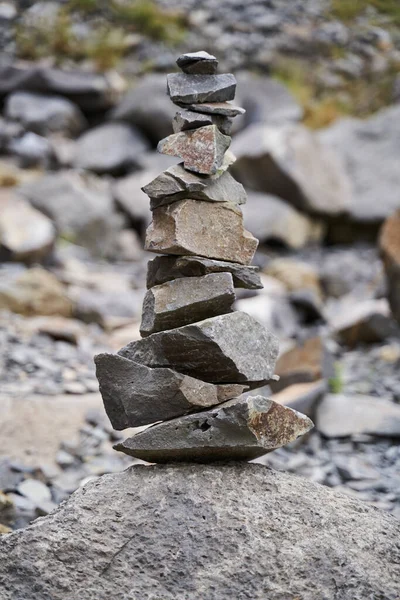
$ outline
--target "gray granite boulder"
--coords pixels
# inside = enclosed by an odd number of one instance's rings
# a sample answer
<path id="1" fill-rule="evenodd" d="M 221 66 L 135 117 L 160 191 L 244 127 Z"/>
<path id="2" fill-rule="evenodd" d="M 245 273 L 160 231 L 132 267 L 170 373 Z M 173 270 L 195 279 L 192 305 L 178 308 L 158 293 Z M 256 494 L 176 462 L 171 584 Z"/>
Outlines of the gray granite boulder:
<path id="1" fill-rule="evenodd" d="M 235 96 L 236 82 L 234 75 L 230 74 L 208 75 L 192 75 L 180 73 L 167 74 L 167 83 L 168 93 L 171 99 L 174 103 L 187 104 L 201 103 L 222 102 L 233 100 Z"/>
<path id="2" fill-rule="evenodd" d="M 250 383 L 255 384 L 272 378 L 278 351 L 278 339 L 253 318 L 243 312 L 233 312 L 179 328 L 153 334 L 141 340 L 131 342 L 120 350 L 118 354 L 136 362 L 152 367 L 170 367 L 196 378 L 215 383 Z"/>
<path id="3" fill-rule="evenodd" d="M 218 61 L 216 57 L 204 51 L 200 51 L 196 52 L 186 53 L 179 56 L 176 62 L 178 66 L 184 73 L 193 74 L 215 74 L 218 66 Z"/>

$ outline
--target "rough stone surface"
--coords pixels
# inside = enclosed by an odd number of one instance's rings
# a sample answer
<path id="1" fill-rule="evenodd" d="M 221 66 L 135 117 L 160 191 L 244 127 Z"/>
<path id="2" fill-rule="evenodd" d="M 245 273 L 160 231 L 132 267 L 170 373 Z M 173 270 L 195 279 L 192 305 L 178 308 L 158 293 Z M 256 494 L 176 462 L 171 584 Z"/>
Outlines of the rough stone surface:
<path id="1" fill-rule="evenodd" d="M 195 461 L 204 462 L 224 460 L 251 460 L 295 440 L 313 427 L 313 423 L 308 417 L 261 396 L 250 396 L 231 400 L 210 410 L 176 419 L 149 428 L 117 444 L 115 448 L 135 457 L 150 462 Z"/>
<path id="2" fill-rule="evenodd" d="M 167 85 L 169 96 L 174 103 L 189 104 L 202 103 L 225 102 L 234 99 L 236 87 L 236 80 L 233 74 L 207 75 L 191 75 L 179 73 L 167 74 Z"/>
<path id="3" fill-rule="evenodd" d="M 231 140 L 230 137 L 223 135 L 215 125 L 212 125 L 193 130 L 181 132 L 167 137 L 160 141 L 157 148 L 161 153 L 182 158 L 185 169 L 203 174 L 215 174 L 221 166 L 223 162 L 225 152 L 229 148 Z"/>
<path id="4" fill-rule="evenodd" d="M 278 350 L 278 340 L 257 321 L 245 313 L 235 312 L 229 314 L 215 317 L 184 327 L 154 334 L 141 340 L 132 342 L 119 351 L 120 355 L 151 367 L 172 367 L 180 372 L 215 383 L 261 382 L 269 379 L 273 376 Z"/>
<path id="5" fill-rule="evenodd" d="M 216 57 L 204 51 L 200 51 L 198 52 L 186 53 L 179 56 L 176 62 L 178 66 L 184 73 L 193 74 L 215 74 L 218 66 L 218 61 Z"/>
<path id="6" fill-rule="evenodd" d="M 167 368 L 150 368 L 127 359 L 118 355 L 108 354 L 100 354 L 95 357 L 96 373 L 99 383 L 105 409 L 114 429 L 120 430 L 130 427 L 136 427 L 180 416 L 196 410 L 200 410 L 217 404 L 223 400 L 226 390 L 221 390 L 222 400 L 218 396 L 217 386 L 182 374 Z"/>
<path id="7" fill-rule="evenodd" d="M 234 287 L 249 289 L 261 289 L 263 286 L 258 272 L 258 268 L 253 266 L 244 266 L 234 263 L 214 260 L 196 256 L 184 256 L 180 257 L 168 256 L 158 256 L 148 262 L 147 279 L 147 287 L 149 288 L 180 277 L 199 277 L 211 273 L 230 272 L 232 275 Z"/>
<path id="8" fill-rule="evenodd" d="M 234 105 L 228 102 L 214 102 L 210 103 L 202 103 L 200 104 L 196 103 L 183 106 L 192 111 L 206 114 L 219 115 L 224 116 L 229 118 L 233 118 L 239 115 L 245 114 L 245 109 Z"/>
<path id="9" fill-rule="evenodd" d="M 396 438 L 400 438 L 400 407 L 392 402 L 382 398 L 361 395 L 329 394 L 322 400 L 317 409 L 316 416 L 316 427 L 325 437 L 343 437 L 358 434 L 369 434 L 380 436 Z"/>
<path id="10" fill-rule="evenodd" d="M 202 113 L 182 109 L 176 113 L 172 123 L 174 132 L 175 133 L 182 131 L 189 130 L 209 125 L 216 125 L 223 135 L 230 135 L 232 127 L 232 119 L 219 115 L 204 114 Z"/>
<path id="11" fill-rule="evenodd" d="M 158 208 L 153 211 L 153 222 L 148 228 L 146 236 L 145 249 L 157 253 L 184 255 L 196 255 L 243 264 L 250 264 L 257 247 L 257 241 L 243 226 L 243 217 L 241 211 L 235 205 L 228 203 L 222 203 L 200 202 L 196 200 L 182 200 L 172 204 Z"/>
<path id="12" fill-rule="evenodd" d="M 231 312 L 235 296 L 232 277 L 231 273 L 214 273 L 199 277 L 179 278 L 162 284 L 149 289 L 144 298 L 140 331 L 142 338 L 153 333 L 182 326 L 211 317 Z"/>
<path id="13" fill-rule="evenodd" d="M 328 384 L 324 379 L 309 383 L 298 383 L 287 387 L 279 392 L 272 395 L 271 399 L 278 403 L 296 410 L 308 416 L 314 421 L 315 410 L 319 403 L 328 391 Z"/>
<path id="14" fill-rule="evenodd" d="M 210 177 L 199 175 L 186 171 L 180 163 L 171 167 L 159 175 L 152 181 L 143 187 L 143 191 L 150 197 L 150 205 L 151 209 L 183 199 L 193 199 L 214 202 L 229 202 L 240 205 L 246 202 L 247 196 L 242 184 L 236 181 L 228 171 Z"/>
<path id="15" fill-rule="evenodd" d="M 0 538 L 0 582 L 3 600 L 30 599 L 74 600 L 80 597 L 90 600 L 106 600 L 117 595 L 134 600 L 161 598 L 165 600 L 241 600 L 247 597 L 252 600 L 313 600 L 317 599 L 364 600 L 368 597 L 394 600 L 398 597 L 400 576 L 398 540 L 400 535 L 400 523 L 390 515 L 304 478 L 271 470 L 260 464 L 144 466 L 136 465 L 121 473 L 104 476 L 85 485 L 51 515 L 37 521 L 29 527 Z"/>
<path id="16" fill-rule="evenodd" d="M 388 290 L 388 299 L 392 313 L 397 322 L 400 324 L 400 210 L 386 220 L 381 232 L 379 242 L 381 254 L 386 274 L 386 278 Z"/>

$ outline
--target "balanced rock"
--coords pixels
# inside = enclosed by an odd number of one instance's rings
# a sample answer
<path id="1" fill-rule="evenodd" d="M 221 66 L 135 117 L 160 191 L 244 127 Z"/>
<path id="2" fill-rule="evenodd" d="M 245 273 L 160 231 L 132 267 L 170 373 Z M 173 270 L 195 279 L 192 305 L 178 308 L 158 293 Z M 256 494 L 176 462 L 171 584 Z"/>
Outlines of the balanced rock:
<path id="1" fill-rule="evenodd" d="M 230 135 L 232 127 L 232 119 L 219 115 L 205 114 L 183 109 L 176 113 L 172 123 L 174 132 L 175 133 L 182 131 L 194 129 L 209 125 L 216 125 L 223 135 Z"/>
<path id="2" fill-rule="evenodd" d="M 293 441 L 310 430 L 313 426 L 312 421 L 304 415 L 261 396 L 250 396 L 231 400 L 210 410 L 198 414 L 186 416 L 151 427 L 116 445 L 115 448 L 135 457 L 150 462 L 195 461 L 204 462 L 230 460 L 251 460 Z"/>
<path id="3" fill-rule="evenodd" d="M 204 51 L 200 51 L 198 52 L 186 53 L 179 56 L 176 62 L 178 66 L 184 73 L 193 74 L 215 74 L 218 66 L 218 61 L 216 57 Z"/>
<path id="4" fill-rule="evenodd" d="M 225 152 L 229 148 L 231 140 L 230 137 L 223 135 L 214 124 L 194 130 L 185 131 L 175 134 L 169 136 L 160 141 L 157 148 L 160 153 L 179 157 L 183 160 L 185 169 L 204 174 L 215 174 L 222 164 Z"/>
<path id="5" fill-rule="evenodd" d="M 194 103 L 189 105 L 185 105 L 185 108 L 197 112 L 207 114 L 224 116 L 229 118 L 233 118 L 239 115 L 245 114 L 245 109 L 238 106 L 233 105 L 229 102 L 211 102 L 207 103 L 206 102 L 202 103 Z"/>
<path id="6" fill-rule="evenodd" d="M 132 342 L 121 349 L 118 354 L 138 363 L 153 367 L 170 367 L 196 378 L 215 383 L 234 383 L 249 382 L 255 384 L 269 380 L 273 376 L 278 350 L 278 339 L 247 313 L 235 312 L 204 320 L 197 323 L 154 334 L 144 339 Z"/>
<path id="7" fill-rule="evenodd" d="M 168 92 L 172 102 L 182 104 L 224 102 L 234 99 L 236 88 L 236 80 L 233 74 L 205 75 L 174 73 L 167 76 L 167 84 Z"/>
<path id="8" fill-rule="evenodd" d="M 175 279 L 183 277 L 198 277 L 212 273 L 230 272 L 232 275 L 234 287 L 249 289 L 262 289 L 263 286 L 261 282 L 257 267 L 253 266 L 244 266 L 236 263 L 214 260 L 196 256 L 184 256 L 180 257 L 168 256 L 158 256 L 148 262 L 147 277 L 147 287 L 149 288 L 166 282 Z"/>
<path id="9" fill-rule="evenodd" d="M 232 275 L 227 273 L 215 273 L 197 277 L 180 278 L 155 286 L 148 290 L 144 299 L 140 332 L 143 337 L 147 336 L 153 333 L 182 326 L 211 317 L 231 312 L 231 308 L 235 298 Z"/>
<path id="10" fill-rule="evenodd" d="M 242 185 L 233 178 L 228 171 L 209 177 L 199 175 L 186 171 L 180 163 L 171 167 L 159 175 L 152 181 L 143 187 L 143 191 L 150 197 L 150 208 L 153 210 L 159 206 L 165 205 L 183 199 L 193 199 L 214 202 L 231 202 L 235 204 L 244 204 L 247 198 L 246 193 Z"/>
<path id="11" fill-rule="evenodd" d="M 95 356 L 96 372 L 106 412 L 114 429 L 120 430 L 130 427 L 136 427 L 184 415 L 195 410 L 200 410 L 223 402 L 227 399 L 240 395 L 244 390 L 246 386 L 238 385 L 223 385 L 217 386 L 174 371 L 168 368 L 150 368 L 117 355 L 104 353 Z"/>
<path id="12" fill-rule="evenodd" d="M 169 205 L 159 207 L 153 211 L 153 220 L 146 233 L 145 249 L 157 253 L 184 255 L 198 255 L 210 258 L 246 264 L 250 263 L 256 250 L 258 242 L 243 226 L 243 217 L 239 208 L 230 203 L 221 203 L 201 202 L 189 199 L 179 201 Z"/>
<path id="13" fill-rule="evenodd" d="M 388 289 L 388 299 L 392 313 L 397 322 L 400 324 L 400 209 L 386 220 L 381 232 L 379 241 L 381 254 L 385 270 Z"/>

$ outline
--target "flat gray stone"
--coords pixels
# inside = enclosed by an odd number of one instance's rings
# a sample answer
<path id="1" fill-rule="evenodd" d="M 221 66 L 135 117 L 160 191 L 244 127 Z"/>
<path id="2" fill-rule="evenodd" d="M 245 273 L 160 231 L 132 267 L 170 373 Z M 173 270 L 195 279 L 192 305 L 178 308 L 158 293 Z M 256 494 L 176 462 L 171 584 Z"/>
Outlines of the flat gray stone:
<path id="1" fill-rule="evenodd" d="M 211 102 L 205 103 L 194 103 L 187 105 L 182 105 L 186 108 L 192 111 L 207 114 L 224 116 L 229 118 L 233 118 L 239 115 L 245 114 L 246 110 L 243 108 L 234 105 L 229 102 Z"/>
<path id="2" fill-rule="evenodd" d="M 148 262 L 147 277 L 147 287 L 150 288 L 168 281 L 182 277 L 198 277 L 211 273 L 230 272 L 232 275 L 234 287 L 249 289 L 262 289 L 263 286 L 261 282 L 257 267 L 253 266 L 243 266 L 236 263 L 214 260 L 196 256 L 184 256 L 180 257 L 168 256 L 158 256 Z"/>
<path id="3" fill-rule="evenodd" d="M 239 395 L 243 390 L 243 386 L 217 386 L 177 372 L 168 368 L 150 368 L 127 359 L 118 355 L 104 353 L 95 356 L 96 372 L 106 412 L 114 429 L 121 430 L 130 427 L 142 426 L 159 421 L 169 419 L 212 406 L 224 401 L 227 396 L 231 398 Z"/>
<path id="4" fill-rule="evenodd" d="M 229 202 L 240 205 L 246 203 L 247 197 L 246 191 L 240 183 L 236 181 L 228 171 L 212 176 L 202 176 L 189 172 L 180 164 L 171 167 L 159 175 L 152 181 L 141 189 L 151 198 L 150 206 L 152 210 L 158 207 L 183 199 L 193 199 L 214 202 Z"/>
<path id="5" fill-rule="evenodd" d="M 154 334 L 144 339 L 132 342 L 121 349 L 118 354 L 136 362 L 152 367 L 170 367 L 196 378 L 215 383 L 256 383 L 269 380 L 273 376 L 278 350 L 278 339 L 247 313 L 235 312 L 204 320 L 198 323 Z"/>
<path id="6" fill-rule="evenodd" d="M 218 61 L 216 57 L 204 51 L 197 51 L 199 52 L 186 53 L 179 56 L 176 62 L 178 66 L 184 73 L 193 74 L 215 74 L 218 66 Z"/>
<path id="7" fill-rule="evenodd" d="M 222 134 L 215 125 L 211 125 L 193 130 L 185 131 L 168 136 L 159 142 L 157 148 L 160 153 L 178 157 L 182 159 L 184 164 L 185 169 L 203 174 L 215 174 L 222 165 L 225 153 L 228 149 L 231 142 L 231 138 Z"/>
<path id="8" fill-rule="evenodd" d="M 177 600 L 286 600 L 298 598 L 302 600 L 363 600 L 370 599 L 395 600 L 398 596 L 400 573 L 399 541 L 400 523 L 391 514 L 293 474 L 278 472 L 259 464 L 231 463 L 220 465 L 135 465 L 125 471 L 100 477 L 80 488 L 51 515 L 11 534 L 0 537 L 0 582 L 3 600 L 69 600 L 80 598 L 87 600 L 107 600 L 111 598 Z"/>
<path id="9" fill-rule="evenodd" d="M 226 272 L 209 274 L 199 277 L 179 278 L 156 286 L 149 289 L 144 298 L 140 331 L 142 338 L 153 333 L 182 326 L 211 317 L 231 312 L 235 296 L 233 285 L 232 275 Z"/>
<path id="10" fill-rule="evenodd" d="M 168 93 L 171 99 L 175 103 L 188 104 L 197 103 L 224 102 L 234 99 L 236 88 L 236 80 L 233 74 L 206 75 L 175 73 L 167 75 L 167 83 Z"/>
<path id="11" fill-rule="evenodd" d="M 181 200 L 172 204 L 156 208 L 153 212 L 153 220 L 146 233 L 145 249 L 152 252 L 168 254 L 184 255 L 199 255 L 204 257 L 238 263 L 247 265 L 251 262 L 256 250 L 258 242 L 243 226 L 243 216 L 240 210 L 236 205 L 229 203 L 205 202 L 194 200 Z"/>
<path id="12" fill-rule="evenodd" d="M 231 133 L 233 120 L 231 118 L 218 115 L 205 114 L 183 109 L 176 113 L 172 124 L 174 133 L 187 130 L 195 129 L 204 126 L 215 124 L 224 135 L 230 135 Z"/>
<path id="13" fill-rule="evenodd" d="M 193 415 L 186 416 L 151 427 L 115 445 L 114 448 L 134 457 L 151 462 L 158 462 L 162 463 L 179 461 L 190 462 L 194 461 L 203 462 L 230 460 L 251 460 L 294 441 L 313 427 L 312 421 L 304 415 L 261 396 L 251 396 L 232 400 L 206 411 Z"/>

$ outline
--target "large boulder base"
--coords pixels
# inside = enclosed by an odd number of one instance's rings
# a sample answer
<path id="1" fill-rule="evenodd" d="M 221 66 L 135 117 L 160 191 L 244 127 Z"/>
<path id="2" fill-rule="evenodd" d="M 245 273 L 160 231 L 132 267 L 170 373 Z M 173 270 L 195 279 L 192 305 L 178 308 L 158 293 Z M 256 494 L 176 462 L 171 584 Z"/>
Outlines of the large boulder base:
<path id="1" fill-rule="evenodd" d="M 2 600 L 28 599 L 33 600 L 106 600 L 123 597 L 127 600 L 232 600 L 296 600 L 338 600 L 395 599 L 399 597 L 400 565 L 400 523 L 390 515 L 302 478 L 273 471 L 260 464 L 203 465 L 135 466 L 121 473 L 104 476 L 87 484 L 49 516 L 37 520 L 30 527 L 2 537 L 0 544 L 0 584 Z"/>

